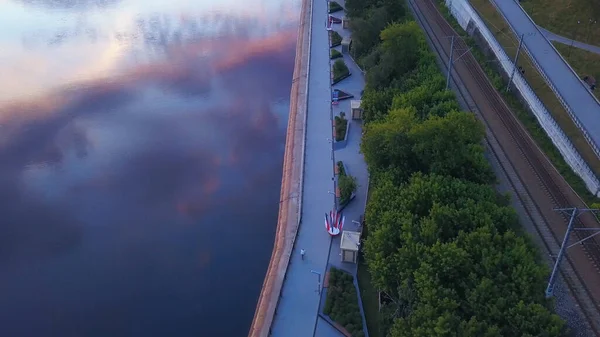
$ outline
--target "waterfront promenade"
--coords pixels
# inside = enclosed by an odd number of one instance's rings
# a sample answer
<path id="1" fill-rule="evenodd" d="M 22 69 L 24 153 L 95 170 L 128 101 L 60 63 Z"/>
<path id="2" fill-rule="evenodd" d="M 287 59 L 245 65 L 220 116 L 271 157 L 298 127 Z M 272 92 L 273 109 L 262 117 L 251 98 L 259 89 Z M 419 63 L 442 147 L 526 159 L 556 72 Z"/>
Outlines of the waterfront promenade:
<path id="1" fill-rule="evenodd" d="M 316 323 L 320 298 L 319 291 L 319 273 L 323 279 L 327 263 L 331 240 L 324 227 L 324 214 L 333 208 L 334 196 L 328 192 L 334 190 L 331 133 L 331 103 L 328 36 L 325 27 L 327 16 L 327 1 L 316 0 L 312 2 L 310 62 L 308 77 L 308 100 L 301 217 L 301 222 L 292 252 L 287 272 L 271 328 L 272 336 L 299 337 L 313 336 Z M 299 253 L 300 249 L 306 249 L 306 255 L 303 261 Z"/>
<path id="2" fill-rule="evenodd" d="M 285 242 L 291 243 L 278 263 L 276 261 L 278 249 L 275 248 L 264 285 L 267 289 L 263 288 L 249 337 L 283 336 L 287 337 L 306 336 L 339 337 L 344 335 L 321 316 L 327 290 L 323 285 L 324 278 L 329 267 L 333 266 L 347 271 L 356 277 L 357 265 L 352 263 L 342 263 L 340 253 L 340 236 L 331 239 L 324 228 L 324 214 L 333 208 L 335 201 L 333 191 L 335 191 L 334 167 L 336 160 L 342 160 L 347 168 L 347 173 L 355 177 L 358 185 L 355 198 L 344 210 L 346 221 L 344 229 L 355 231 L 361 230 L 357 223 L 364 213 L 368 186 L 368 174 L 366 164 L 360 150 L 362 127 L 360 120 L 349 121 L 348 138 L 343 146 L 338 145 L 334 148 L 332 130 L 333 116 L 339 116 L 342 111 L 350 119 L 350 100 L 341 101 L 338 105 L 331 106 L 331 68 L 329 40 L 326 24 L 328 13 L 328 1 L 305 0 L 303 7 L 310 8 L 310 18 L 305 21 L 310 23 L 305 38 L 310 40 L 308 47 L 299 40 L 298 46 L 309 53 L 296 52 L 297 61 L 291 97 L 290 118 L 307 115 L 304 124 L 300 119 L 289 123 L 286 144 L 286 154 L 295 152 L 292 147 L 298 147 L 298 143 L 290 145 L 289 140 L 296 129 L 305 132 L 303 142 L 303 168 L 298 187 L 286 180 L 286 161 L 284 165 L 284 178 L 282 184 L 282 203 L 291 191 L 298 190 L 301 197 L 300 222 L 295 239 L 288 238 L 296 232 L 284 234 L 283 227 L 295 226 L 281 217 L 293 218 L 293 211 L 281 206 L 276 245 L 281 235 Z M 364 86 L 363 73 L 347 54 L 343 58 L 352 75 L 332 87 L 352 94 L 359 100 Z M 349 37 L 350 31 L 342 29 L 341 25 L 334 25 L 333 29 L 345 37 Z M 306 87 L 305 93 L 298 89 L 304 80 Z M 307 252 L 303 260 L 300 254 L 301 248 Z M 344 12 L 338 12 L 337 17 L 343 17 Z M 276 306 L 271 315 L 272 305 Z M 290 263 L 282 267 L 284 261 Z"/>
<path id="3" fill-rule="evenodd" d="M 333 116 L 339 116 L 343 112 L 349 121 L 348 137 L 345 146 L 336 148 L 334 155 L 335 161 L 342 161 L 348 174 L 356 178 L 357 185 L 356 196 L 343 210 L 345 218 L 344 230 L 355 231 L 363 231 L 357 223 L 365 212 L 368 191 L 369 177 L 366 163 L 360 149 L 360 145 L 362 137 L 362 120 L 351 120 L 351 99 L 341 101 L 336 105 L 332 106 Z M 354 96 L 353 100 L 360 100 L 365 84 L 365 80 L 362 71 L 354 61 L 349 54 L 343 54 L 343 60 L 350 70 L 351 76 L 336 84 L 331 88 L 341 90 Z M 341 235 L 332 238 L 328 263 L 328 268 L 333 267 L 346 271 L 354 276 L 358 295 L 357 300 L 361 308 L 365 336 L 369 337 L 366 327 L 360 294 L 357 284 L 357 264 L 341 261 Z M 335 329 L 323 318 L 319 316 L 315 337 L 343 337 L 342 333 Z M 352 35 L 349 29 L 343 29 L 341 24 L 333 24 L 332 29 L 337 32 L 344 38 L 348 38 Z M 342 10 L 331 15 L 340 19 L 345 16 Z M 324 305 L 327 289 L 325 289 L 322 296 L 321 309 Z M 345 0 L 336 1 L 345 8 Z M 333 48 L 342 52 L 342 46 Z"/>

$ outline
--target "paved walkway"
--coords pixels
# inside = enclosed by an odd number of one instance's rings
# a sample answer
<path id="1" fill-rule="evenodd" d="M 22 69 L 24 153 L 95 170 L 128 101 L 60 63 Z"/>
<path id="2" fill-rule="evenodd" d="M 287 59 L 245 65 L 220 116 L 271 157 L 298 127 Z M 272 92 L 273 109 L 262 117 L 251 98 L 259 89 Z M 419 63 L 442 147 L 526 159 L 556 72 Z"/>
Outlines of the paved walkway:
<path id="1" fill-rule="evenodd" d="M 571 39 L 554 33 L 543 28 L 538 26 L 538 28 L 542 33 L 548 40 L 553 41 L 559 42 L 566 45 L 571 45 L 576 48 L 586 50 L 593 53 L 600 54 L 600 47 L 593 45 L 588 44 Z"/>
<path id="2" fill-rule="evenodd" d="M 303 197 L 302 218 L 280 299 L 271 328 L 272 336 L 291 337 L 302 337 L 313 336 L 316 324 L 320 297 L 318 291 L 318 275 L 311 273 L 311 269 L 324 275 L 327 263 L 331 239 L 324 227 L 324 214 L 333 208 L 333 195 L 327 191 L 334 191 L 333 178 L 332 146 L 330 142 L 331 132 L 329 56 L 328 36 L 325 27 L 327 16 L 327 2 L 323 0 L 313 1 L 310 64 L 307 121 L 306 148 Z M 302 261 L 299 253 L 300 249 L 306 249 L 306 256 Z"/>
<path id="3" fill-rule="evenodd" d="M 318 315 L 320 300 L 318 289 L 319 273 L 322 281 L 329 264 L 356 275 L 357 264 L 342 263 L 340 253 L 340 236 L 333 239 L 325 232 L 323 215 L 333 207 L 334 197 L 329 191 L 334 191 L 333 176 L 334 161 L 341 160 L 345 163 L 349 174 L 356 177 L 358 186 L 355 199 L 345 208 L 344 213 L 346 217 L 345 230 L 360 230 L 352 220 L 358 221 L 364 212 L 368 183 L 368 174 L 366 164 L 359 150 L 362 130 L 360 121 L 350 121 L 348 139 L 346 146 L 335 151 L 335 158 L 333 158 L 331 138 L 332 113 L 337 116 L 343 110 L 350 119 L 350 100 L 344 100 L 332 108 L 331 97 L 329 49 L 328 33 L 325 26 L 327 19 L 327 1 L 318 0 L 313 2 L 309 82 L 306 149 L 302 219 L 296 242 L 279 303 L 272 326 L 272 336 L 299 337 L 313 336 L 326 337 L 337 337 L 343 335 Z M 348 55 L 344 55 L 344 60 L 353 75 L 333 87 L 354 95 L 358 100 L 364 87 L 364 78 L 361 71 Z M 349 36 L 350 32 L 342 29 L 341 24 L 336 24 L 333 28 L 343 36 Z M 300 249 L 306 249 L 305 260 L 301 259 L 299 253 Z M 341 17 L 344 12 L 338 12 L 336 16 Z M 335 48 L 341 51 L 341 47 Z"/>
<path id="4" fill-rule="evenodd" d="M 540 66 L 545 74 L 585 129 L 595 146 L 600 148 L 600 104 L 591 93 L 588 88 L 577 76 L 545 37 L 521 7 L 517 1 L 511 0 L 493 0 L 494 4 L 510 24 L 519 36 L 524 34 L 524 43 L 531 55 Z"/>
<path id="5" fill-rule="evenodd" d="M 360 120 L 351 120 L 351 111 L 350 106 L 351 98 L 340 102 L 332 107 L 334 116 L 339 116 L 341 112 L 345 112 L 346 117 L 349 121 L 349 128 L 346 146 L 335 150 L 335 160 L 344 162 L 348 175 L 356 177 L 358 185 L 355 198 L 347 205 L 343 211 L 345 218 L 344 230 L 357 231 L 361 230 L 353 220 L 358 222 L 365 211 L 367 193 L 369 178 L 366 164 L 363 156 L 360 152 L 360 145 L 362 134 L 362 124 Z M 361 93 L 365 85 L 365 81 L 362 72 L 349 55 L 345 54 L 343 58 L 352 75 L 333 86 L 333 89 L 339 89 L 355 96 L 352 100 L 361 100 Z M 341 262 L 340 236 L 333 237 L 329 257 L 329 265 L 347 271 L 356 277 L 357 271 L 357 264 Z M 340 332 L 334 329 L 323 319 L 319 317 L 315 336 L 324 337 L 343 336 Z M 350 31 L 343 29 L 341 24 L 333 24 L 332 28 L 343 37 L 350 37 Z M 344 12 L 341 11 L 331 14 L 339 19 L 344 16 Z M 368 337 L 363 313 L 363 325 L 365 329 L 365 335 Z M 337 0 L 340 5 L 345 6 L 344 0 Z M 334 48 L 341 52 L 341 46 Z M 363 303 L 359 302 L 361 309 Z M 356 300 L 359 301 L 360 295 Z"/>

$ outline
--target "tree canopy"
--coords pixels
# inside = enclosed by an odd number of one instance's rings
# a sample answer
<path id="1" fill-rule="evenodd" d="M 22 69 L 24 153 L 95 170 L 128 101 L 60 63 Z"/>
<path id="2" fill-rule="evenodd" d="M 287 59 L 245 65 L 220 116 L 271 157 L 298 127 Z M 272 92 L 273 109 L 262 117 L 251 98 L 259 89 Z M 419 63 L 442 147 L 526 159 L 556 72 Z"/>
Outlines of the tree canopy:
<path id="1" fill-rule="evenodd" d="M 371 178 L 371 191 L 365 216 L 368 235 L 363 246 L 363 251 L 373 284 L 388 296 L 384 319 L 391 322 L 387 328 L 387 335 L 395 337 L 422 336 L 561 336 L 564 332 L 564 322 L 551 310 L 551 304 L 544 298 L 544 287 L 549 270 L 539 259 L 537 248 L 521 232 L 516 214 L 508 205 L 506 196 L 500 195 L 493 189 L 496 179 L 484 155 L 485 129 L 472 113 L 461 111 L 453 92 L 445 90 L 445 81 L 418 25 L 408 17 L 402 1 L 386 0 L 347 0 L 346 8 L 351 20 L 354 52 L 367 73 L 362 105 L 364 109 L 364 131 L 361 147 Z"/>

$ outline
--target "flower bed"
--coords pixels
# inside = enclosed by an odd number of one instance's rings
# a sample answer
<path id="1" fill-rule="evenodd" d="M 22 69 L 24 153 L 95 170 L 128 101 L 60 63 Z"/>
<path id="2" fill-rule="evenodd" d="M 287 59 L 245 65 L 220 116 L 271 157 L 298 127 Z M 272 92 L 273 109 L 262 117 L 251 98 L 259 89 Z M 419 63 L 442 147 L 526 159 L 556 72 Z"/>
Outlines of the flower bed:
<path id="1" fill-rule="evenodd" d="M 352 199 L 355 192 L 356 192 L 357 186 L 356 178 L 352 176 L 347 174 L 346 170 L 342 161 L 336 162 L 338 178 L 337 186 L 339 190 L 339 202 L 340 206 L 344 206 L 348 204 Z"/>
<path id="2" fill-rule="evenodd" d="M 334 62 L 332 71 L 333 73 L 333 84 L 337 83 L 351 75 L 350 74 L 350 72 L 343 59 L 339 59 Z"/>
<path id="3" fill-rule="evenodd" d="M 338 173 L 339 176 L 345 176 L 346 174 L 344 166 L 342 161 L 339 161 L 335 164 L 337 165 Z"/>
<path id="4" fill-rule="evenodd" d="M 341 45 L 342 39 L 341 35 L 335 31 L 329 31 L 330 41 L 330 47 L 332 48 Z"/>
<path id="5" fill-rule="evenodd" d="M 334 49 L 331 49 L 330 55 L 330 59 L 335 59 L 343 57 L 342 53 Z"/>
<path id="6" fill-rule="evenodd" d="M 336 132 L 335 139 L 337 141 L 343 141 L 345 138 L 346 131 L 348 123 L 348 119 L 345 119 L 345 114 L 342 112 L 339 116 L 335 116 L 335 134 Z"/>
<path id="7" fill-rule="evenodd" d="M 342 326 L 354 337 L 364 337 L 363 327 L 358 300 L 357 292 L 353 282 L 353 276 L 331 266 L 329 273 L 329 286 L 327 291 L 327 295 L 323 312 L 334 321 Z"/>
<path id="8" fill-rule="evenodd" d="M 334 1 L 330 1 L 329 4 L 329 12 L 330 14 L 333 13 L 340 11 L 344 9 L 339 3 Z"/>

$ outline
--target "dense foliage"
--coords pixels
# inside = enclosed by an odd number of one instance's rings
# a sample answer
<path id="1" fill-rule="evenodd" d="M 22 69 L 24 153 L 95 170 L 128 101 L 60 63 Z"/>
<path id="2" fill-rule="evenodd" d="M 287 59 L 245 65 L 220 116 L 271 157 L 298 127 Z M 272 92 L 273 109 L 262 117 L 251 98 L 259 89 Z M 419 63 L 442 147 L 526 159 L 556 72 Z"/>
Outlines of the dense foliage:
<path id="1" fill-rule="evenodd" d="M 346 5 L 353 31 L 353 51 L 367 72 L 367 83 L 362 102 L 366 124 L 361 147 L 371 175 L 371 195 L 367 206 L 366 223 L 369 233 L 363 247 L 373 284 L 385 293 L 389 300 L 385 305 L 393 310 L 382 310 L 392 316 L 386 331 L 393 337 L 424 336 L 562 336 L 565 323 L 553 313 L 543 293 L 548 270 L 538 259 L 538 252 L 526 237 L 518 235 L 519 226 L 515 212 L 508 207 L 506 197 L 497 194 L 494 189 L 495 177 L 483 154 L 484 128 L 472 114 L 460 111 L 453 93 L 444 89 L 444 80 L 417 24 L 408 18 L 401 2 L 392 0 L 347 0 Z"/>
<path id="2" fill-rule="evenodd" d="M 327 295 L 323 312 L 336 322 L 344 327 L 352 336 L 359 337 L 364 336 L 362 320 L 358 303 L 358 297 L 356 289 L 353 282 L 353 276 L 334 267 L 331 267 L 329 273 L 329 285 L 327 289 Z"/>

